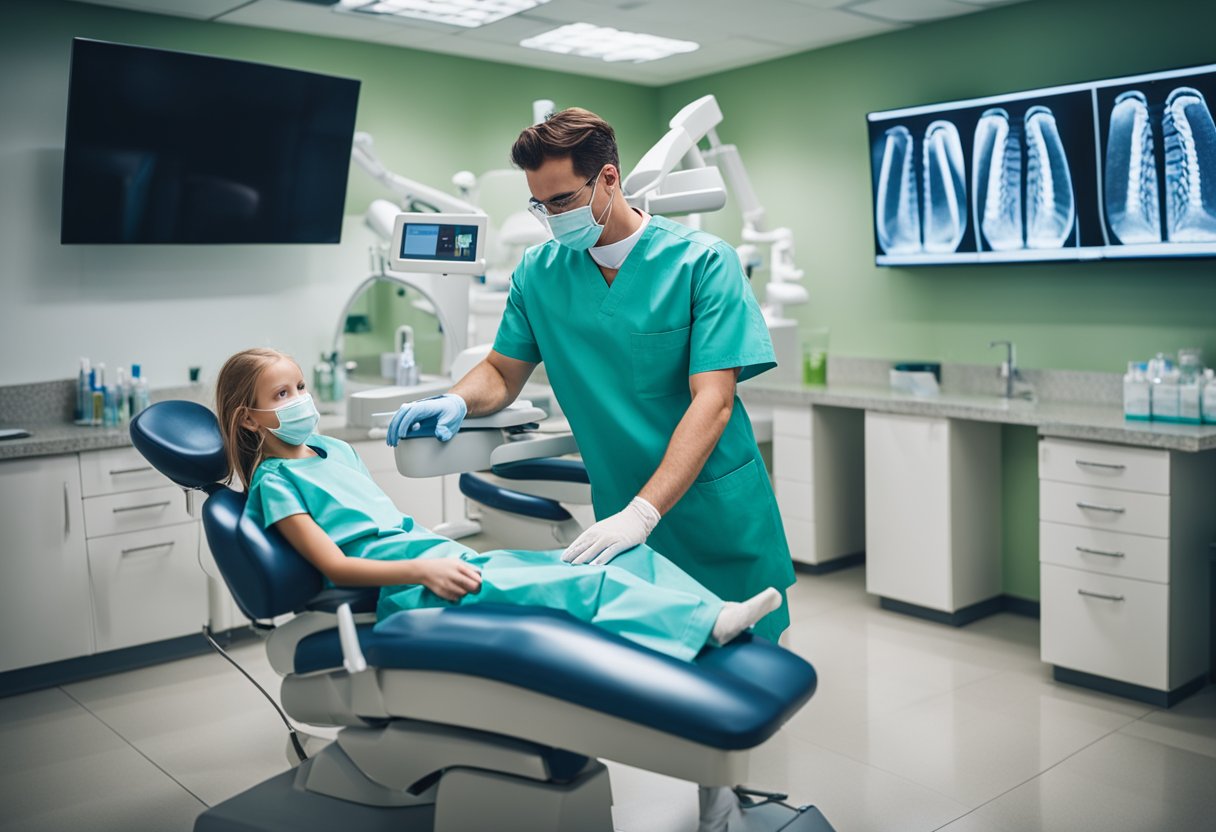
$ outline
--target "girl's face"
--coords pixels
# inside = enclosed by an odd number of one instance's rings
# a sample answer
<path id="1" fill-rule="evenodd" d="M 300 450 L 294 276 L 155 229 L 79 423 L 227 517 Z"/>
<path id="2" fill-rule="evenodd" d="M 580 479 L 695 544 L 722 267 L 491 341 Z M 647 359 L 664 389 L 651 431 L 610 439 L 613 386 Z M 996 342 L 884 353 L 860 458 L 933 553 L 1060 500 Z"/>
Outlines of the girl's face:
<path id="1" fill-rule="evenodd" d="M 271 429 L 280 427 L 278 416 L 272 411 L 305 394 L 305 384 L 302 372 L 295 362 L 285 357 L 276 360 L 264 368 L 257 382 L 255 400 L 250 407 L 257 410 L 247 409 L 244 423 L 246 428 L 255 431 L 261 428 Z"/>

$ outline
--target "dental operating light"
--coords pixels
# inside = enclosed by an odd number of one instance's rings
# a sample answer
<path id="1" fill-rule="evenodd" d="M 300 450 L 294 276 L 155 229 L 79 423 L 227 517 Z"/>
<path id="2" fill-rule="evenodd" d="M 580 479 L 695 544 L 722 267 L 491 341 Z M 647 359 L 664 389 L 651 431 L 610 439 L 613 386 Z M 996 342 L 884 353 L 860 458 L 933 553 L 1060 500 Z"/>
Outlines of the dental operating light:
<path id="1" fill-rule="evenodd" d="M 550 0 L 342 0 L 333 7 L 336 11 L 381 17 L 390 20 L 396 18 L 409 18 L 469 28 L 477 28 L 533 8 Z"/>
<path id="2" fill-rule="evenodd" d="M 672 39 L 643 33 L 627 32 L 586 23 L 571 23 L 520 41 L 520 46 L 538 50 L 598 59 L 608 62 L 626 62 L 641 63 L 665 58 L 673 55 L 696 51 L 700 46 L 696 42 Z"/>

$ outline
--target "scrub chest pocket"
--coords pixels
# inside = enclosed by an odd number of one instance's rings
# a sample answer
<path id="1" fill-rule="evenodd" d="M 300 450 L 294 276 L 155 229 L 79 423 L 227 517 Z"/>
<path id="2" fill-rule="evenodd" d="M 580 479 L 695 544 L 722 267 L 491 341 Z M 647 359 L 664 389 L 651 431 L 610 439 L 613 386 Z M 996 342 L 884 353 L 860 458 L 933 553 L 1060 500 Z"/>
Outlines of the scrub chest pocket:
<path id="1" fill-rule="evenodd" d="M 675 330 L 655 333 L 631 333 L 632 361 L 635 392 L 640 398 L 657 398 L 688 393 L 689 388 L 688 373 L 689 367 L 691 326 Z"/>

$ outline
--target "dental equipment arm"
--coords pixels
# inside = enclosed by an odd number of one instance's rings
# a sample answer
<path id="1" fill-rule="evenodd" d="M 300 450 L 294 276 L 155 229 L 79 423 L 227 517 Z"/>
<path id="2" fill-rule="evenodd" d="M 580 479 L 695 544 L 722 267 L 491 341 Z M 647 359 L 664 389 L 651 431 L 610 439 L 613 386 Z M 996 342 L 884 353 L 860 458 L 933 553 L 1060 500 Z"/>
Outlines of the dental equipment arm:
<path id="1" fill-rule="evenodd" d="M 757 250 L 760 245 L 770 246 L 770 282 L 766 288 L 765 316 L 770 320 L 781 319 L 785 305 L 802 303 L 808 300 L 805 287 L 794 285 L 805 273 L 795 265 L 792 231 L 786 227 L 767 229 L 765 210 L 757 198 L 737 147 L 720 141 L 715 129 L 723 117 L 714 95 L 707 95 L 688 104 L 671 119 L 669 132 L 648 151 L 624 180 L 623 187 L 628 204 L 653 213 L 697 213 L 718 210 L 724 205 L 727 184 L 739 203 L 743 219 L 742 244 L 738 249 L 745 268 L 749 270 L 764 263 Z M 709 144 L 704 150 L 699 146 L 703 139 Z"/>
<path id="2" fill-rule="evenodd" d="M 402 209 L 413 211 L 427 211 L 448 213 L 485 214 L 480 208 L 455 196 L 399 175 L 387 169 L 374 151 L 374 141 L 371 135 L 365 132 L 356 132 L 352 147 L 352 160 L 394 195 Z M 391 232 L 391 225 L 384 235 L 388 236 Z"/>

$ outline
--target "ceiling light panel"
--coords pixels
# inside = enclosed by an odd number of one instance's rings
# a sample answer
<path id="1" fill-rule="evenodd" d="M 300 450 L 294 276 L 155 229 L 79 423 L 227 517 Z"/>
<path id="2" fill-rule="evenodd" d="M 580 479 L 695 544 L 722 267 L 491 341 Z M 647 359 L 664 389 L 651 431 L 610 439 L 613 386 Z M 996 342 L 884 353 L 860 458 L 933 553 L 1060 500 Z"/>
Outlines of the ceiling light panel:
<path id="1" fill-rule="evenodd" d="M 403 18 L 429 21 L 467 28 L 476 28 L 534 8 L 550 0 L 341 0 L 334 8 L 339 11 L 388 19 Z"/>
<path id="2" fill-rule="evenodd" d="M 591 58 L 609 62 L 626 62 L 639 63 L 657 60 L 674 55 L 692 52 L 699 49 L 699 44 L 691 41 L 679 40 L 641 33 L 627 32 L 608 27 L 597 26 L 589 23 L 571 23 L 520 41 L 520 46 L 545 51 Z"/>

